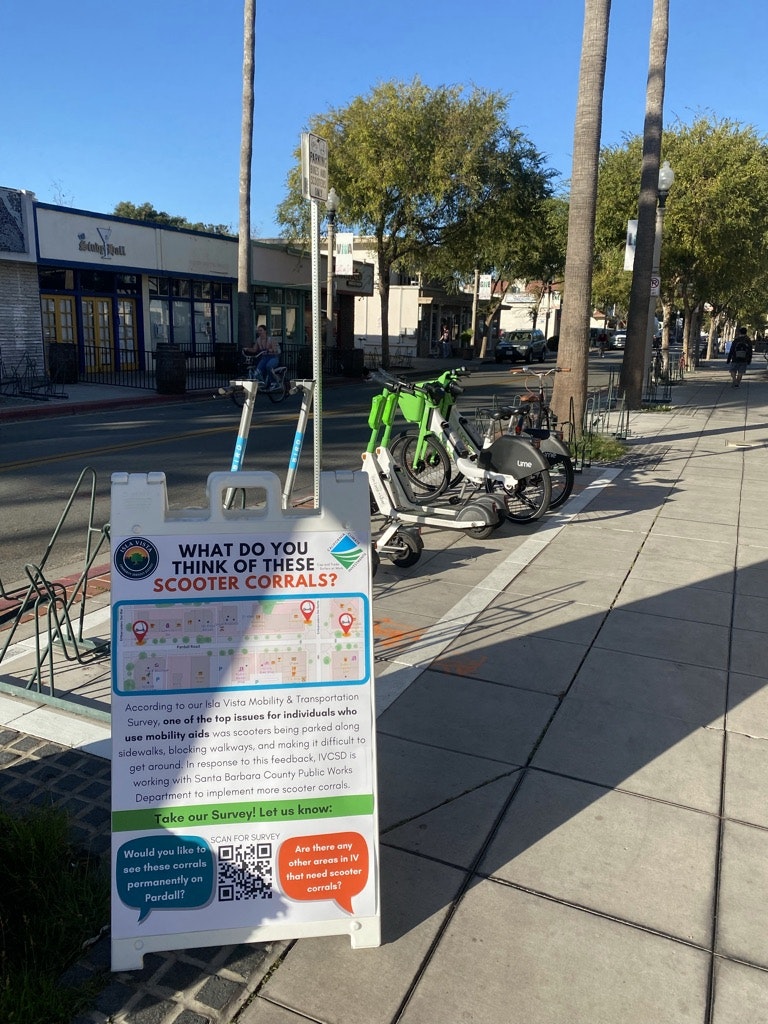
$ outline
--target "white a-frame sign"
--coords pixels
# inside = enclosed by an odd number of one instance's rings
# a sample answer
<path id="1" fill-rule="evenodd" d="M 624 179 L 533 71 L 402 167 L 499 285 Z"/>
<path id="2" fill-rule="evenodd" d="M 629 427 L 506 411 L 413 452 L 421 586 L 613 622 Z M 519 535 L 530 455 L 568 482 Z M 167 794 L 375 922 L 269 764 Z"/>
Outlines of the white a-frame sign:
<path id="1" fill-rule="evenodd" d="M 208 480 L 208 508 L 169 512 L 164 474 L 115 474 L 112 479 L 112 964 L 113 970 L 139 969 L 150 951 L 348 933 L 354 947 L 374 946 L 380 943 L 379 884 L 371 607 L 370 520 L 367 478 L 361 473 L 322 473 L 320 511 L 282 510 L 279 479 L 270 473 L 213 473 Z M 222 495 L 233 485 L 263 492 L 264 503 L 248 509 L 225 510 Z"/>

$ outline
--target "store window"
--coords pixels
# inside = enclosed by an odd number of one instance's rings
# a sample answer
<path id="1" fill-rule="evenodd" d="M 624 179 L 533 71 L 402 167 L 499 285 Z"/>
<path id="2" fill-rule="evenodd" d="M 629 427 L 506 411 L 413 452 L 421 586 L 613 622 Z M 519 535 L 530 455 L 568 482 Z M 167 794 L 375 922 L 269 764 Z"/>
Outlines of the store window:
<path id="1" fill-rule="evenodd" d="M 253 292 L 255 318 L 254 325 L 264 324 L 271 335 L 285 343 L 304 344 L 308 342 L 305 336 L 304 323 L 311 323 L 311 304 L 309 316 L 305 321 L 304 307 L 307 302 L 307 295 L 298 289 L 257 286 Z"/>
<path id="2" fill-rule="evenodd" d="M 213 352 L 213 344 L 232 344 L 232 286 L 230 282 L 196 280 L 150 276 L 148 280 L 150 299 L 150 318 L 153 346 L 160 342 L 182 345 L 190 352 L 205 354 Z"/>

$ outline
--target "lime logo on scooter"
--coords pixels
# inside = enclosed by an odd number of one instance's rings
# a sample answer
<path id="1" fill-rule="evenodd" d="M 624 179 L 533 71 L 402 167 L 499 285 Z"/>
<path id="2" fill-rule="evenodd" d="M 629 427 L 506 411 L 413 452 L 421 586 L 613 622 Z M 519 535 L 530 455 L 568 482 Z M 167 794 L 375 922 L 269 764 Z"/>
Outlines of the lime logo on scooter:
<path id="1" fill-rule="evenodd" d="M 330 550 L 330 554 L 346 569 L 352 569 L 366 553 L 350 535 L 346 534 L 338 540 Z"/>
<path id="2" fill-rule="evenodd" d="M 125 578 L 129 580 L 144 580 L 155 572 L 159 562 L 159 555 L 156 546 L 150 541 L 144 538 L 134 537 L 122 542 L 115 551 L 114 562 L 116 570 Z"/>

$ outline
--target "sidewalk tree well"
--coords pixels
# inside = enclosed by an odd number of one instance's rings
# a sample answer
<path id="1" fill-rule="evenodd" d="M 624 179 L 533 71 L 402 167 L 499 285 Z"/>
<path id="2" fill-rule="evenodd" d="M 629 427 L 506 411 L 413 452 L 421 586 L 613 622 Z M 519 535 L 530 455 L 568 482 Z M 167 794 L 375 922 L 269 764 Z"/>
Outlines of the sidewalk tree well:
<path id="1" fill-rule="evenodd" d="M 518 131 L 509 128 L 505 122 L 507 98 L 498 93 L 475 88 L 468 91 L 458 86 L 429 88 L 417 78 L 408 83 L 393 81 L 382 83 L 344 107 L 311 117 L 308 130 L 326 139 L 329 150 L 329 181 L 341 197 L 338 219 L 359 235 L 370 237 L 378 262 L 378 289 L 381 305 L 382 363 L 389 364 L 388 309 L 391 271 L 415 269 L 436 274 L 439 267 L 449 267 L 447 278 L 456 273 L 458 259 L 468 272 L 475 268 L 479 224 L 490 225 L 493 210 L 506 218 L 508 209 L 525 209 L 530 192 L 543 199 L 550 174 L 541 168 L 541 157 Z M 308 238 L 309 204 L 301 197 L 300 152 L 296 150 L 297 163 L 288 175 L 288 195 L 278 208 L 277 218 L 292 239 Z"/>

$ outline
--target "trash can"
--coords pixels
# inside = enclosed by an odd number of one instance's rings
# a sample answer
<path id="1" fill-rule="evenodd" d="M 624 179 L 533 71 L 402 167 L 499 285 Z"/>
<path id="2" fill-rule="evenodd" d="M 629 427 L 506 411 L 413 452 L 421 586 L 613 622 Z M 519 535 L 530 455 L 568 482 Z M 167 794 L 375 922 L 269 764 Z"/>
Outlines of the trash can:
<path id="1" fill-rule="evenodd" d="M 78 382 L 78 357 L 76 344 L 69 344 L 55 343 L 48 346 L 48 373 L 51 382 L 55 384 L 71 384 Z"/>
<path id="2" fill-rule="evenodd" d="M 343 377 L 362 378 L 364 370 L 364 351 L 361 347 L 360 348 L 344 349 L 339 352 L 339 359 L 343 368 Z"/>
<path id="3" fill-rule="evenodd" d="M 159 343 L 156 348 L 155 356 L 156 364 L 156 389 L 159 394 L 186 394 L 186 360 L 183 350 L 174 345 L 167 343 Z"/>
<path id="4" fill-rule="evenodd" d="M 233 344 L 218 343 L 214 345 L 214 362 L 215 372 L 226 375 L 230 378 L 234 378 L 237 374 L 238 370 L 238 364 L 239 350 L 237 346 Z"/>

